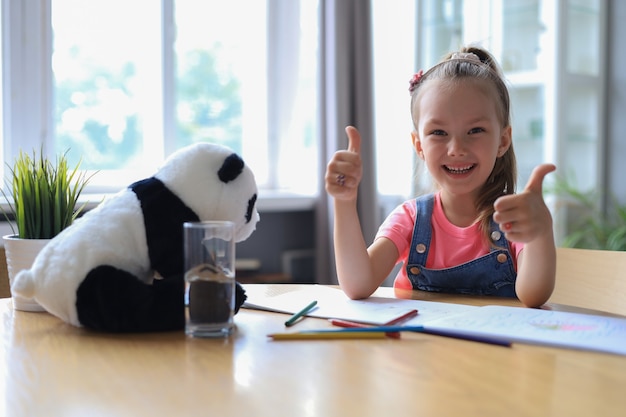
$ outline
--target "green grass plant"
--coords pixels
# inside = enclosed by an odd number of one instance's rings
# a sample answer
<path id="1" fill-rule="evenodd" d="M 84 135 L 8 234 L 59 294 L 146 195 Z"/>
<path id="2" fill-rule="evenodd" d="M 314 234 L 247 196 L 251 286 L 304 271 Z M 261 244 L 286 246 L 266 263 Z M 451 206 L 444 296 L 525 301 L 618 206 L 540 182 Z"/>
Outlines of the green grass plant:
<path id="1" fill-rule="evenodd" d="M 56 163 L 43 156 L 43 148 L 38 157 L 34 150 L 32 156 L 21 150 L 10 171 L 10 183 L 8 188 L 11 193 L 12 199 L 8 198 L 3 189 L 2 193 L 14 216 L 17 232 L 13 228 L 13 224 L 10 222 L 14 234 L 23 239 L 49 239 L 54 237 L 71 224 L 84 208 L 85 204 L 77 208 L 78 198 L 91 177 L 84 172 L 79 171 L 80 162 L 72 169 L 68 166 L 67 153 L 57 156 Z M 6 219 L 10 221 L 8 214 L 3 210 Z"/>

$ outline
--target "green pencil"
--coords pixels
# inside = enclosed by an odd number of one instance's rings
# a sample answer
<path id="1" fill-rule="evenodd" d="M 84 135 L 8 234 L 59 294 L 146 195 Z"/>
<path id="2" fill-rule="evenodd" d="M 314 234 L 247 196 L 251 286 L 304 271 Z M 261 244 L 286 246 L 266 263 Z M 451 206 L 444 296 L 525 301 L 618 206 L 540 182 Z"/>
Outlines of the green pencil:
<path id="1" fill-rule="evenodd" d="M 297 320 L 306 314 L 317 305 L 317 301 L 313 301 L 301 310 L 296 313 L 285 322 L 285 326 L 289 327 L 295 324 Z"/>

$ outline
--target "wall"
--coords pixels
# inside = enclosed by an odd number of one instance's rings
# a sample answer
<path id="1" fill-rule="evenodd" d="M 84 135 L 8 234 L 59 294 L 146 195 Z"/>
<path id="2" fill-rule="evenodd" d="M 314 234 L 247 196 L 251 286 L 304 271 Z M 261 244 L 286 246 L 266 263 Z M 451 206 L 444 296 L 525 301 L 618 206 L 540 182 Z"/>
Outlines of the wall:
<path id="1" fill-rule="evenodd" d="M 258 272 L 262 274 L 277 274 L 285 272 L 282 267 L 283 255 L 292 255 L 315 249 L 315 211 L 311 210 L 260 212 L 260 220 L 255 231 L 248 239 L 237 244 L 236 249 L 237 259 L 253 258 L 261 260 L 261 268 Z M 300 262 L 306 269 L 299 268 L 294 280 L 298 282 L 307 282 L 315 277 L 313 258 L 307 257 Z"/>

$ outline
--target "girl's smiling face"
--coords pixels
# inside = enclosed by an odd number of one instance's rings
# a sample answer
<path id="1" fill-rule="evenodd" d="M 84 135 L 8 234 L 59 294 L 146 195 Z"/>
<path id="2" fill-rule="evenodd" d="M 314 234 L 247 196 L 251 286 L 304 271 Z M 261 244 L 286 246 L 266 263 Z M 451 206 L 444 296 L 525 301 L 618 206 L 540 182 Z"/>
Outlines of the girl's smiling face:
<path id="1" fill-rule="evenodd" d="M 486 182 L 494 167 L 496 158 L 503 155 L 511 145 L 511 127 L 503 125 L 496 106 L 498 102 L 496 92 L 487 83 L 477 80 L 462 80 L 452 84 L 448 81 L 432 80 L 421 87 L 419 101 L 416 108 L 418 125 L 413 137 L 414 146 L 418 154 L 425 162 L 429 171 L 444 193 L 452 195 L 464 195 L 469 194 L 475 199 L 482 186 Z"/>

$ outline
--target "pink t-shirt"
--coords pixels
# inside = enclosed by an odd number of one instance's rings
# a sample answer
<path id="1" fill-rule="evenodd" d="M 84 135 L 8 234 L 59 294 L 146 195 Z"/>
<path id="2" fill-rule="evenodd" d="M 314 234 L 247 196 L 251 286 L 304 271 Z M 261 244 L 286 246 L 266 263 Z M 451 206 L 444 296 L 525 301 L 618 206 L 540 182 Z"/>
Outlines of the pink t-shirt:
<path id="1" fill-rule="evenodd" d="M 470 261 L 489 253 L 490 248 L 483 238 L 480 230 L 479 223 L 475 223 L 468 227 L 458 227 L 449 222 L 443 211 L 439 193 L 436 193 L 431 222 L 432 232 L 430 248 L 425 266 L 430 269 L 441 269 L 453 267 Z M 375 239 L 383 237 L 390 239 L 397 247 L 399 254 L 397 263 L 405 262 L 408 258 L 416 216 L 416 205 L 415 200 L 409 200 L 396 208 L 387 218 L 380 227 Z M 395 279 L 393 287 L 411 290 L 412 286 L 407 276 L 406 268 L 401 267 Z M 521 243 L 509 242 L 512 252 L 512 259 L 517 270 L 517 258 L 524 245 Z"/>

